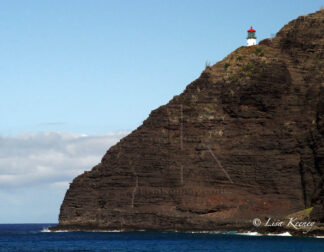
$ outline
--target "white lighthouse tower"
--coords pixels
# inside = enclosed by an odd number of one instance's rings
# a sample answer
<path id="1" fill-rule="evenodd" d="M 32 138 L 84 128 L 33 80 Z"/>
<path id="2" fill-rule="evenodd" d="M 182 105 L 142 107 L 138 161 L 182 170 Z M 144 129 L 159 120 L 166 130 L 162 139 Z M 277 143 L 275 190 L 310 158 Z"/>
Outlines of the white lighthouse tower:
<path id="1" fill-rule="evenodd" d="M 253 29 L 252 26 L 251 27 L 248 31 L 247 44 L 247 46 L 251 46 L 256 45 L 256 39 L 255 34 L 256 30 Z"/>

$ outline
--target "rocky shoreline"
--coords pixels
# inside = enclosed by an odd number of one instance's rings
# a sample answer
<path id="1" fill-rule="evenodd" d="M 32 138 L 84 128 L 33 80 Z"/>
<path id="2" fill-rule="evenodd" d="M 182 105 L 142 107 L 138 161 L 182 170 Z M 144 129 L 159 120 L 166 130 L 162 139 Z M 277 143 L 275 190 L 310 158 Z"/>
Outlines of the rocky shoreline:
<path id="1" fill-rule="evenodd" d="M 85 232 L 132 232 L 136 231 L 143 232 L 151 231 L 164 232 L 173 232 L 196 233 L 209 233 L 236 234 L 257 235 L 278 236 L 282 236 L 284 233 L 284 236 L 307 237 L 324 237 L 324 225 L 320 228 L 315 228 L 315 229 L 305 233 L 301 230 L 273 227 L 261 227 L 257 228 L 252 225 L 248 226 L 231 226 L 224 226 L 214 230 L 188 230 L 184 229 L 176 230 L 165 229 L 167 230 L 153 229 L 144 230 L 132 229 L 122 229 L 122 230 L 106 228 L 104 227 L 100 228 L 93 226 L 66 226 L 62 227 L 58 226 L 48 228 L 52 232 L 76 232 L 80 231 Z"/>

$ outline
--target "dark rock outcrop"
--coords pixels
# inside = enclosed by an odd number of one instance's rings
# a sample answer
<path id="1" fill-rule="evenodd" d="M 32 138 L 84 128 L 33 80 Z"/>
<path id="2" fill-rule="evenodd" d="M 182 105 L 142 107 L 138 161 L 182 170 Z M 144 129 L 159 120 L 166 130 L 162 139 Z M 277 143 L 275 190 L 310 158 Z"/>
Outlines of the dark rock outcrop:
<path id="1" fill-rule="evenodd" d="M 323 222 L 324 192 L 323 188 L 324 158 L 324 10 L 292 21 L 281 29 L 275 38 L 263 40 L 257 46 L 241 47 L 216 64 L 205 69 L 199 78 L 190 84 L 181 95 L 175 97 L 167 104 L 153 111 L 143 124 L 107 151 L 100 164 L 74 179 L 67 192 L 61 208 L 58 229 L 84 230 L 88 229 L 123 230 L 182 230 L 189 231 L 200 230 L 245 229 L 250 226 L 252 218 L 282 218 L 293 212 L 314 206 L 313 218 Z"/>

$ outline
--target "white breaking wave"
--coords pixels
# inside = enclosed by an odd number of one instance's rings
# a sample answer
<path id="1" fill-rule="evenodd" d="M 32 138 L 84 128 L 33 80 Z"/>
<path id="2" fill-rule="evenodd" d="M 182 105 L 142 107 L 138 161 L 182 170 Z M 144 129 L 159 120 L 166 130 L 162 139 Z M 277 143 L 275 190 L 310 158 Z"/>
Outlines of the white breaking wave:
<path id="1" fill-rule="evenodd" d="M 263 235 L 257 232 L 251 232 L 249 231 L 245 233 L 234 233 L 238 235 L 244 235 L 255 236 L 259 236 Z"/>
<path id="2" fill-rule="evenodd" d="M 263 234 L 256 232 L 249 232 L 251 231 L 244 233 L 237 233 L 235 234 L 242 235 L 257 236 L 288 236 L 286 237 L 292 236 L 289 232 L 279 233 L 273 233 Z"/>
<path id="3" fill-rule="evenodd" d="M 44 229 L 40 232 L 49 232 L 53 233 L 68 232 L 81 232 L 79 231 L 88 232 L 99 232 L 97 233 L 104 232 L 112 233 L 115 232 L 124 232 L 124 230 L 56 230 L 52 231 L 47 228 L 45 229 Z M 144 230 L 137 230 L 140 231 L 146 231 Z"/>
<path id="4" fill-rule="evenodd" d="M 58 230 L 52 231 L 47 228 L 48 229 L 44 229 L 40 232 L 48 232 L 53 233 L 68 232 L 73 232 L 69 230 Z"/>
<path id="5" fill-rule="evenodd" d="M 48 232 L 52 232 L 48 229 L 50 228 L 45 228 L 40 231 L 46 233 Z"/>
<path id="6" fill-rule="evenodd" d="M 292 236 L 289 232 L 286 232 L 278 234 L 272 233 L 266 234 L 269 236 Z"/>

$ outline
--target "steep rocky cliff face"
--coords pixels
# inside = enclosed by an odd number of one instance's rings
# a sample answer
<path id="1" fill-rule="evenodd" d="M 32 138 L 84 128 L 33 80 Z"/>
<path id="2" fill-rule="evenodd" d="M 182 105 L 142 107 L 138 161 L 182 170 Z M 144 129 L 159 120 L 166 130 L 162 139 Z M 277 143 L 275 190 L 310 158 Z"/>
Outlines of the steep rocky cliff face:
<path id="1" fill-rule="evenodd" d="M 233 227 L 248 223 L 255 217 L 262 218 L 268 216 L 280 218 L 290 213 L 314 206 L 312 217 L 318 221 L 323 221 L 323 208 L 324 196 L 323 183 L 324 161 L 324 10 L 292 21 L 281 29 L 275 38 L 263 40 L 256 46 L 239 48 L 221 61 L 205 69 L 199 78 L 190 84 L 181 95 L 175 97 L 167 104 L 153 111 L 143 124 L 107 151 L 100 164 L 74 179 L 67 192 L 60 212 L 58 229 L 105 229 L 142 230 L 146 229 L 165 230 L 216 230 L 225 225 Z"/>

